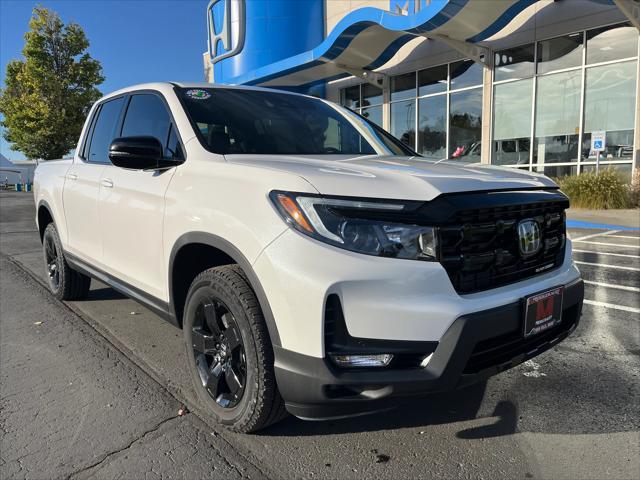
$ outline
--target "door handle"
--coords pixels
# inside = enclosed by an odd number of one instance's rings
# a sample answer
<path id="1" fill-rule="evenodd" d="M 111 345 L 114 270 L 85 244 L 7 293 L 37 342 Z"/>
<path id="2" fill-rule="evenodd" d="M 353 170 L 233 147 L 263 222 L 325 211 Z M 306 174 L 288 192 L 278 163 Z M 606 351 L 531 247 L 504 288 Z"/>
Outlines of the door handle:
<path id="1" fill-rule="evenodd" d="M 77 180 L 78 176 L 77 174 L 73 173 L 68 173 L 66 176 L 67 179 L 72 180 Z"/>
<path id="2" fill-rule="evenodd" d="M 108 178 L 105 178 L 101 180 L 101 184 L 105 187 L 109 188 L 113 188 L 114 184 L 112 180 Z"/>

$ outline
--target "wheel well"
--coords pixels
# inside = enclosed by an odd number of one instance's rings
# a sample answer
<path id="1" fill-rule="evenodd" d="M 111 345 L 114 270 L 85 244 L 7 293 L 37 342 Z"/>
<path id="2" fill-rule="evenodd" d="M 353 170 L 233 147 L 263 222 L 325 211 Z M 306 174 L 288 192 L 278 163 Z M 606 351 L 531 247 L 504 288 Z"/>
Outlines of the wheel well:
<path id="1" fill-rule="evenodd" d="M 51 214 L 47 207 L 43 205 L 39 207 L 37 216 L 39 232 L 41 243 L 43 239 L 44 233 L 46 228 L 49 223 L 53 223 L 53 219 Z"/>
<path id="2" fill-rule="evenodd" d="M 221 250 L 209 245 L 197 243 L 193 243 L 182 246 L 175 256 L 173 263 L 173 269 L 171 273 L 171 294 L 177 322 L 181 327 L 184 307 L 189 288 L 192 282 L 198 274 L 207 269 L 214 267 L 236 263 L 230 256 Z"/>

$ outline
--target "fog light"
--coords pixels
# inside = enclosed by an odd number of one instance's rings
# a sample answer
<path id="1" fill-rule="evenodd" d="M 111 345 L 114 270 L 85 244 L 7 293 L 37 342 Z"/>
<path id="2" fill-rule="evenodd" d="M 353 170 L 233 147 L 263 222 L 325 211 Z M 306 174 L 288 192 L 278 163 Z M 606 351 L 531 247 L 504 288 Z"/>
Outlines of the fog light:
<path id="1" fill-rule="evenodd" d="M 343 367 L 383 367 L 388 365 L 393 358 L 393 354 L 382 354 L 360 355 L 338 354 L 331 354 L 330 356 L 336 365 Z"/>
<path id="2" fill-rule="evenodd" d="M 427 366 L 433 355 L 433 353 L 432 353 L 425 357 L 424 357 L 420 364 L 420 367 L 424 368 Z"/>

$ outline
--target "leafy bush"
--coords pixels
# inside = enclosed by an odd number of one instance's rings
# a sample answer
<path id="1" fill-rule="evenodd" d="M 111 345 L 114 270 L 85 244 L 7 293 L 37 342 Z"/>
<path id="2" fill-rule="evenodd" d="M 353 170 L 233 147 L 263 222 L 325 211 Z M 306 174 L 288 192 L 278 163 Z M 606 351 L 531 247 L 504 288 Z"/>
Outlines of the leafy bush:
<path id="1" fill-rule="evenodd" d="M 613 169 L 602 169 L 599 174 L 591 173 L 585 173 L 574 176 L 569 176 L 559 179 L 558 182 L 561 189 L 571 200 L 571 206 L 576 208 L 597 209 L 614 209 L 629 208 L 631 205 L 631 198 L 629 186 L 623 181 Z"/>

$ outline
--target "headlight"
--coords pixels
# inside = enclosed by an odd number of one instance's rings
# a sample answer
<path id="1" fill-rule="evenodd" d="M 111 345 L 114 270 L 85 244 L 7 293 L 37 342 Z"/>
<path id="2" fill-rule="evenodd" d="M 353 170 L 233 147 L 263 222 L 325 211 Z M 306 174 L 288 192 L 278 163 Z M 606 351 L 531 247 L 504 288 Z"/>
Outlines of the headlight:
<path id="1" fill-rule="evenodd" d="M 433 261 L 437 259 L 437 232 L 434 227 L 411 224 L 392 220 L 401 215 L 406 206 L 402 203 L 390 201 L 367 201 L 351 200 L 291 193 L 287 192 L 273 191 L 269 196 L 285 221 L 302 233 L 329 244 L 355 252 L 376 256 Z"/>

